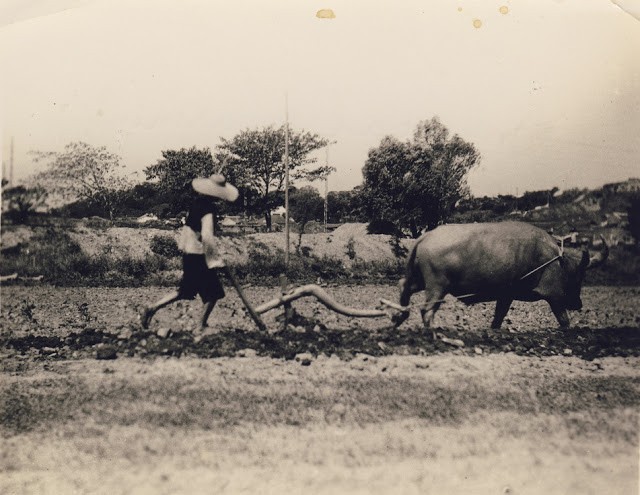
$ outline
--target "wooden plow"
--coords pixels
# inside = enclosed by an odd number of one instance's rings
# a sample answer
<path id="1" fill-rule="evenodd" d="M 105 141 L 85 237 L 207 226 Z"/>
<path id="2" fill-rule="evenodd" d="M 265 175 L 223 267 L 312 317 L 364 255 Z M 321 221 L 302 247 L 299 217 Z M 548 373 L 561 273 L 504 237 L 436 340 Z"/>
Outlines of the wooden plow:
<path id="1" fill-rule="evenodd" d="M 349 307 L 336 301 L 322 288 L 315 284 L 309 284 L 288 290 L 287 276 L 280 276 L 281 292 L 280 296 L 254 307 L 248 300 L 232 272 L 226 267 L 225 272 L 237 291 L 249 314 L 258 328 L 265 332 L 267 328 L 260 315 L 282 306 L 285 311 L 285 328 L 294 313 L 291 303 L 296 300 L 305 297 L 314 297 L 326 307 L 342 315 L 359 318 L 366 318 L 389 317 L 390 315 L 387 311 L 380 309 L 361 309 Z M 398 305 L 385 300 L 381 300 L 382 305 L 396 309 Z"/>
<path id="2" fill-rule="evenodd" d="M 404 312 L 410 310 L 410 305 L 406 307 L 385 299 L 380 299 L 380 307 L 388 309 L 359 309 L 346 306 L 337 302 L 323 289 L 319 285 L 313 284 L 306 285 L 291 289 L 287 289 L 287 280 L 285 275 L 280 277 L 281 295 L 256 307 L 251 305 L 231 271 L 227 269 L 226 272 L 232 282 L 251 317 L 261 331 L 266 331 L 267 328 L 260 315 L 279 307 L 284 307 L 284 329 L 295 313 L 291 305 L 292 302 L 303 297 L 314 297 L 328 308 L 340 314 L 351 317 L 364 318 L 391 317 L 390 311 L 399 311 Z M 464 341 L 457 339 L 451 339 L 442 334 L 437 334 L 437 338 L 444 343 L 458 347 L 465 347 Z"/>

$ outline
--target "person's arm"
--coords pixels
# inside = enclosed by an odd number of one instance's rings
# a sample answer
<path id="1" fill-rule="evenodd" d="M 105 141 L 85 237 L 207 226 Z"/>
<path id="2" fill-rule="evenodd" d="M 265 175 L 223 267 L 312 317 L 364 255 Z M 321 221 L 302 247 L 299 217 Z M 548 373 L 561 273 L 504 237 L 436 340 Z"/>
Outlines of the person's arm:
<path id="1" fill-rule="evenodd" d="M 202 217 L 201 232 L 203 247 L 206 263 L 209 268 L 220 268 L 224 267 L 224 263 L 216 249 L 214 237 L 214 219 L 212 213 L 209 213 Z"/>

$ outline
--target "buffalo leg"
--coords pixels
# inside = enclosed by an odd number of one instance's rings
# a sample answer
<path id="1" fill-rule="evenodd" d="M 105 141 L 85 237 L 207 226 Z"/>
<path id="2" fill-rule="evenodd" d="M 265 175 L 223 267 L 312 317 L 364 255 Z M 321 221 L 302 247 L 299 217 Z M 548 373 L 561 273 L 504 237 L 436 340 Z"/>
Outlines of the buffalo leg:
<path id="1" fill-rule="evenodd" d="M 431 328 L 434 320 L 435 314 L 438 310 L 442 302 L 442 298 L 443 294 L 439 293 L 430 293 L 429 291 L 425 291 L 426 295 L 426 301 L 425 305 L 421 310 L 421 314 L 424 325 L 426 330 L 431 330 L 433 339 L 436 340 L 436 333 Z"/>
<path id="2" fill-rule="evenodd" d="M 505 299 L 498 299 L 496 304 L 494 316 L 491 326 L 492 329 L 499 329 L 512 303 L 513 299 L 507 298 Z"/>
<path id="3" fill-rule="evenodd" d="M 412 294 L 411 285 L 406 278 L 400 280 L 399 286 L 401 291 L 400 298 L 400 305 L 405 306 L 405 307 L 409 305 Z M 400 326 L 409 316 L 409 310 L 405 311 L 402 311 L 392 316 L 392 321 L 395 326 L 396 327 Z"/>
<path id="4" fill-rule="evenodd" d="M 549 302 L 551 308 L 557 320 L 562 328 L 568 328 L 570 325 L 570 320 L 567 311 L 563 305 L 558 303 L 553 302 Z"/>

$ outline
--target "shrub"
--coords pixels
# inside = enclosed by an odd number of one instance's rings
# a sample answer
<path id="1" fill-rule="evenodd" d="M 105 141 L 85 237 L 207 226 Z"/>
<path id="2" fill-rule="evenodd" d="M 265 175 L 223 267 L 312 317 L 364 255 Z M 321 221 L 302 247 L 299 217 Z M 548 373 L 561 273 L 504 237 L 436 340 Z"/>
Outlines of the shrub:
<path id="1" fill-rule="evenodd" d="M 30 240 L 28 249 L 14 255 L 2 255 L 2 270 L 6 273 L 16 272 L 22 276 L 36 276 L 43 275 L 45 280 L 51 283 L 60 284 L 79 282 L 81 276 L 76 269 L 89 263 L 89 259 L 82 251 L 79 245 L 75 242 L 63 231 L 54 227 L 38 230 Z"/>
<path id="2" fill-rule="evenodd" d="M 394 260 L 358 261 L 352 264 L 350 278 L 362 283 L 366 283 L 395 282 L 404 275 L 405 267 L 405 263 L 401 260 Z"/>
<path id="3" fill-rule="evenodd" d="M 405 259 L 408 253 L 408 249 L 401 243 L 399 236 L 394 235 L 390 238 L 389 243 L 390 243 L 392 252 L 396 259 Z"/>
<path id="4" fill-rule="evenodd" d="M 174 237 L 162 235 L 154 235 L 150 242 L 150 248 L 152 252 L 156 254 L 164 257 L 169 258 L 177 257 L 181 255 L 177 242 Z"/>
<path id="5" fill-rule="evenodd" d="M 346 253 L 347 257 L 351 260 L 353 260 L 356 258 L 355 243 L 354 238 L 350 237 L 346 245 Z"/>
<path id="6" fill-rule="evenodd" d="M 312 257 L 310 265 L 311 271 L 313 274 L 315 280 L 320 277 L 324 280 L 336 281 L 347 277 L 347 271 L 341 261 L 335 258 L 324 256 L 320 258 L 316 257 Z"/>
<path id="7" fill-rule="evenodd" d="M 238 277 L 253 282 L 264 279 L 271 281 L 276 280 L 280 274 L 285 273 L 285 264 L 284 251 L 278 249 L 273 253 L 264 243 L 254 243 L 249 246 L 247 260 L 245 263 L 235 265 L 234 269 Z"/>
<path id="8" fill-rule="evenodd" d="M 401 236 L 402 234 L 400 230 L 393 222 L 386 220 L 378 219 L 374 219 L 368 224 L 367 229 L 367 234 L 381 234 L 386 235 Z"/>

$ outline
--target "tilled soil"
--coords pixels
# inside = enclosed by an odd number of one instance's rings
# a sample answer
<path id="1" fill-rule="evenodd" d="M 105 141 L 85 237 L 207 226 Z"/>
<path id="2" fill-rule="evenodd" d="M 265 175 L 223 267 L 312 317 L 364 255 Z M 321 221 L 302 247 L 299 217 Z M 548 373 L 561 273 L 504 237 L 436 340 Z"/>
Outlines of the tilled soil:
<path id="1" fill-rule="evenodd" d="M 445 304 L 436 317 L 437 331 L 443 339 L 434 340 L 422 327 L 416 308 L 407 323 L 395 329 L 386 318 L 368 319 L 352 319 L 337 315 L 309 298 L 294 302 L 295 315 L 285 327 L 280 308 L 264 316 L 270 331 L 261 332 L 254 327 L 235 293 L 229 292 L 211 316 L 211 328 L 203 334 L 194 331 L 201 307 L 199 301 L 183 301 L 160 311 L 149 330 L 143 330 L 137 320 L 137 314 L 143 305 L 160 297 L 167 289 L 126 289 L 23 287 L 3 288 L 1 345 L 7 357 L 43 359 L 65 359 L 93 357 L 100 359 L 114 359 L 120 356 L 196 356 L 204 358 L 255 355 L 281 359 L 294 359 L 297 355 L 306 364 L 319 355 L 334 355 L 347 360 L 360 353 L 375 356 L 456 352 L 476 355 L 506 352 L 534 356 L 573 355 L 590 360 L 602 356 L 640 356 L 639 316 L 636 311 L 640 298 L 640 288 L 588 287 L 582 292 L 586 310 L 572 315 L 573 327 L 569 330 L 559 330 L 546 303 L 514 303 L 502 330 L 487 329 L 493 310 L 493 304 L 464 305 L 453 299 Z M 380 298 L 394 299 L 396 289 L 389 286 L 327 287 L 336 299 L 355 307 L 373 307 Z M 266 288 L 247 288 L 251 301 L 261 302 L 277 296 L 277 292 Z"/>

